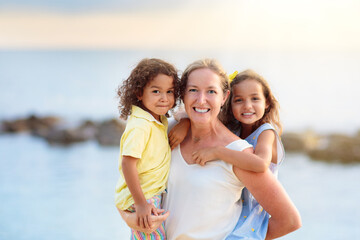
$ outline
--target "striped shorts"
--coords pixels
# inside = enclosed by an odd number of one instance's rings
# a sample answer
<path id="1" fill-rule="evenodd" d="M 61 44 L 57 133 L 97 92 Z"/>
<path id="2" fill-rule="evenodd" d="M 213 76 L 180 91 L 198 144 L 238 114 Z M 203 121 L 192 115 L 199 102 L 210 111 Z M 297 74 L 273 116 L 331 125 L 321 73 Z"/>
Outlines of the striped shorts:
<path id="1" fill-rule="evenodd" d="M 166 240 L 166 236 L 165 231 L 164 222 L 163 222 L 160 227 L 153 232 L 149 234 L 138 231 L 131 229 L 131 240 Z M 154 204 L 156 208 L 160 208 L 161 200 L 161 194 L 159 194 L 147 200 L 149 203 L 153 203 Z M 131 212 L 135 212 L 134 204 L 133 203 L 127 210 Z"/>

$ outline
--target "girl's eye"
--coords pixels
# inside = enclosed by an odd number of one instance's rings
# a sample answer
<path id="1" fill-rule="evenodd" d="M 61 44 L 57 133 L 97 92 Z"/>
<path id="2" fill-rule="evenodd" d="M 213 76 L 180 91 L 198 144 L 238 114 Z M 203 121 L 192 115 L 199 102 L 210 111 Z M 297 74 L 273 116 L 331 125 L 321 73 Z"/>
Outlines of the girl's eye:
<path id="1" fill-rule="evenodd" d="M 217 92 L 214 90 L 209 90 L 208 92 L 211 94 L 215 94 Z"/>
<path id="2" fill-rule="evenodd" d="M 243 100 L 241 99 L 235 99 L 234 102 L 241 102 Z"/>
<path id="3" fill-rule="evenodd" d="M 194 89 L 190 89 L 187 91 L 192 92 L 196 92 L 198 90 Z"/>
<path id="4" fill-rule="evenodd" d="M 168 90 L 170 91 L 167 91 L 167 93 L 171 94 L 175 91 L 172 90 Z"/>
<path id="5" fill-rule="evenodd" d="M 251 99 L 256 101 L 261 99 L 257 97 L 254 97 Z"/>

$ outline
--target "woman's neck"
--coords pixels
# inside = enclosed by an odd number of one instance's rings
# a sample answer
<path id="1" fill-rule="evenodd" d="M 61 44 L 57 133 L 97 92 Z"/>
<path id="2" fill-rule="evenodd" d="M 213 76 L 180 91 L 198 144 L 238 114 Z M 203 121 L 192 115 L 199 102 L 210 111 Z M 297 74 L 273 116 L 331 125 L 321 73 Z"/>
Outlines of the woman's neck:
<path id="1" fill-rule="evenodd" d="M 219 128 L 221 128 L 221 125 L 219 121 L 216 121 L 215 123 L 207 125 L 201 125 L 193 123 L 191 123 L 190 134 L 189 134 L 191 139 L 189 139 L 191 142 L 195 144 L 206 141 L 211 141 L 211 140 L 214 136 L 218 137 Z"/>

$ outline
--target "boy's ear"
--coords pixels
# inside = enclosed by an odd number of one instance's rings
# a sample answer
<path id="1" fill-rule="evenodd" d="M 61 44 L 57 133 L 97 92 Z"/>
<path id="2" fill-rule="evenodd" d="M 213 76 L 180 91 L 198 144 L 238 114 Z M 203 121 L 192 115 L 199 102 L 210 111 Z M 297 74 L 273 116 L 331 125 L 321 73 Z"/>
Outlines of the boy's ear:
<path id="1" fill-rule="evenodd" d="M 142 93 L 141 92 L 137 92 L 136 95 L 136 96 L 139 102 L 140 101 L 142 100 Z"/>

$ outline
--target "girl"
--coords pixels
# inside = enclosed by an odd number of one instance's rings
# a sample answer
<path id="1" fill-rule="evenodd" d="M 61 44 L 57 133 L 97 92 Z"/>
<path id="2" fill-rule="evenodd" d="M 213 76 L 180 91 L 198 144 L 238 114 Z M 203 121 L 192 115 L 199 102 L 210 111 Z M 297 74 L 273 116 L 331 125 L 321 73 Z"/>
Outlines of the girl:
<path id="1" fill-rule="evenodd" d="M 126 119 L 130 115 L 124 132 L 121 137 L 120 148 L 119 168 L 121 175 L 116 186 L 115 202 L 118 209 L 136 212 L 136 221 L 138 226 L 144 228 L 151 228 L 151 223 L 150 218 L 152 214 L 158 215 L 161 201 L 161 194 L 165 189 L 169 171 L 171 151 L 168 143 L 167 132 L 168 123 L 167 121 L 168 111 L 175 106 L 175 101 L 178 97 L 177 86 L 179 81 L 176 69 L 170 64 L 159 59 L 143 59 L 133 70 L 128 78 L 118 90 L 118 95 L 120 99 L 120 103 L 119 108 L 122 118 Z M 164 224 L 151 234 L 149 234 L 137 231 L 132 229 L 132 239 L 166 239 Z"/>
<path id="2" fill-rule="evenodd" d="M 281 133 L 282 127 L 279 121 L 279 105 L 272 93 L 268 84 L 263 77 L 251 70 L 247 70 L 237 74 L 237 72 L 229 76 L 231 81 L 230 86 L 231 90 L 230 95 L 222 110 L 220 118 L 230 130 L 253 145 L 255 154 L 251 154 L 244 152 L 231 150 L 223 147 L 204 148 L 193 153 L 192 157 L 198 164 L 203 165 L 209 161 L 220 159 L 242 169 L 257 172 L 263 172 L 269 167 L 272 172 L 277 176 L 277 169 L 284 156 L 284 150 L 277 131 Z M 269 216 L 256 201 L 246 188 L 244 189 L 242 196 L 243 205 L 242 214 L 234 230 L 226 239 L 265 239 L 268 224 Z M 173 130 L 169 133 L 170 139 L 170 143 L 173 149 L 175 144 L 181 141 L 181 134 L 185 130 Z M 188 128 L 189 122 L 183 118 L 179 123 L 179 128 Z"/>

